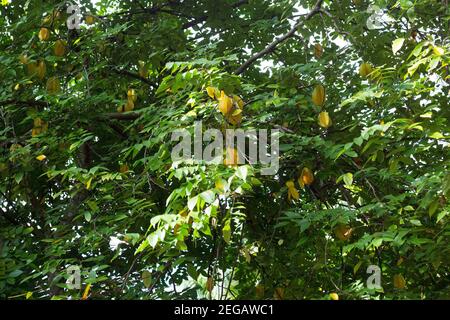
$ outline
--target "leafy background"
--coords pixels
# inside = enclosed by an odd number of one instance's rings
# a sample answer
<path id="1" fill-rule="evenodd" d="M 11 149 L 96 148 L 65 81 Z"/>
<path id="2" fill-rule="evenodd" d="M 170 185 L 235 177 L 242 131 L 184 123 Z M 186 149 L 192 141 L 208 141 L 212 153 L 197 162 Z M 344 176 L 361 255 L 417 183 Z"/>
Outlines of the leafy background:
<path id="1" fill-rule="evenodd" d="M 449 150 L 449 1 L 365 1 L 275 1 L 261 0 L 77 1 L 83 17 L 80 30 L 67 29 L 66 3 L 57 1 L 2 0 L 0 20 L 0 118 L 0 299 L 337 299 L 450 299 L 448 199 L 450 195 Z M 207 128 L 280 129 L 280 170 L 276 176 L 262 176 L 258 165 L 224 166 L 190 162 L 173 163 L 170 154 L 174 144 L 170 139 L 173 130 L 184 128 L 193 132 L 194 122 L 201 120 Z M 208 96 L 206 87 L 214 87 L 244 99 L 241 124 L 231 125 L 219 111 L 216 101 Z M 384 14 L 378 29 L 367 29 L 368 5 L 378 4 Z M 382 289 L 369 289 L 366 285 L 368 265 L 380 266 Z M 67 288 L 68 266 L 81 266 L 81 289 Z M 319 107 L 312 102 L 313 88 L 320 83 L 326 90 L 326 103 Z M 314 174 L 314 182 L 301 186 L 297 180 L 306 166 Z M 319 112 L 327 111 L 333 126 L 323 129 L 318 123 Z M 134 89 L 134 110 L 124 110 L 128 90 Z M 373 67 L 369 76 L 360 76 L 359 69 L 363 61 Z M 39 39 L 40 28 L 48 28 L 49 40 Z M 63 54 L 55 54 L 56 41 L 63 40 Z M 265 49 L 275 39 L 281 40 L 273 48 Z M 300 195 L 287 200 L 294 188 Z M 256 60 L 251 57 L 258 52 L 264 53 Z M 285 186 L 291 179 L 295 187 Z"/>

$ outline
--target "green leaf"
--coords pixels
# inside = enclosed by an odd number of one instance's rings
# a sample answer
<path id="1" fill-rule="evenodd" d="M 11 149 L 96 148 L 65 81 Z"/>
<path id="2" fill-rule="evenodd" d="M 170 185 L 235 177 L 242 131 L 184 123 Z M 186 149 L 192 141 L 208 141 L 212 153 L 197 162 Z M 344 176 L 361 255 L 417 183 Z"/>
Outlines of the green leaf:
<path id="1" fill-rule="evenodd" d="M 87 222 L 90 222 L 91 220 L 91 213 L 87 211 L 84 212 L 84 217 Z"/>
<path id="2" fill-rule="evenodd" d="M 145 287 L 148 288 L 150 288 L 152 284 L 152 275 L 149 271 L 145 270 L 146 271 L 143 271 L 141 276 Z"/>
<path id="3" fill-rule="evenodd" d="M 230 220 L 227 220 L 225 223 L 224 227 L 222 228 L 222 232 L 224 240 L 227 244 L 230 242 L 231 238 L 231 227 Z"/>
<path id="4" fill-rule="evenodd" d="M 392 50 L 393 54 L 396 54 L 402 47 L 405 40 L 404 38 L 398 38 L 392 42 Z"/>

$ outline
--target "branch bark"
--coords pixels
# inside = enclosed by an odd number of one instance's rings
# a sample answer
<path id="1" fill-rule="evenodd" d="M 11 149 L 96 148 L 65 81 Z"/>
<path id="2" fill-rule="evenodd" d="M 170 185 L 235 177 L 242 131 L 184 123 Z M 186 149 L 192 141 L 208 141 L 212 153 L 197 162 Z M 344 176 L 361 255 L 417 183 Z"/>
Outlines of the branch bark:
<path id="1" fill-rule="evenodd" d="M 279 38 L 276 39 L 262 50 L 252 56 L 243 64 L 237 69 L 233 72 L 238 75 L 244 72 L 248 68 L 256 61 L 266 55 L 274 51 L 277 46 L 288 39 L 294 36 L 297 29 L 303 25 L 307 21 L 320 12 L 321 7 L 323 3 L 323 0 L 318 0 L 314 7 L 304 18 L 300 18 L 290 30 L 285 34 Z"/>

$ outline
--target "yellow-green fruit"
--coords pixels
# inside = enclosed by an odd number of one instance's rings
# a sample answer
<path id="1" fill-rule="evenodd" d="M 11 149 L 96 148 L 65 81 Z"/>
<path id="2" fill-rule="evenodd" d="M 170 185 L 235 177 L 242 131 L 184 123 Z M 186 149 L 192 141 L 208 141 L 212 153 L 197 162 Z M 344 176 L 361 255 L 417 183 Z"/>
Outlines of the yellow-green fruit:
<path id="1" fill-rule="evenodd" d="M 219 105 L 218 105 L 220 112 L 224 115 L 226 115 L 230 113 L 231 112 L 233 103 L 231 98 L 226 95 L 224 91 L 221 91 L 221 96 L 219 100 Z"/>
<path id="2" fill-rule="evenodd" d="M 55 94 L 59 92 L 61 88 L 60 89 L 60 84 L 58 78 L 54 77 L 48 78 L 46 86 L 48 93 L 53 94 Z"/>
<path id="3" fill-rule="evenodd" d="M 359 73 L 361 77 L 367 77 L 373 70 L 372 65 L 368 63 L 362 63 L 359 69 Z"/>
<path id="4" fill-rule="evenodd" d="M 144 78 L 147 78 L 148 74 L 148 70 L 146 66 L 145 67 L 145 62 L 143 61 L 138 61 L 139 66 L 138 71 L 139 75 Z"/>
<path id="5" fill-rule="evenodd" d="M 44 61 L 39 61 L 37 65 L 36 72 L 39 79 L 44 79 L 46 72 L 46 65 Z"/>
<path id="6" fill-rule="evenodd" d="M 273 294 L 275 300 L 283 300 L 284 298 L 285 289 L 280 287 L 279 287 L 275 289 L 274 294 L 274 296 Z"/>
<path id="7" fill-rule="evenodd" d="M 66 45 L 64 41 L 62 40 L 58 40 L 55 42 L 54 51 L 55 56 L 61 57 L 64 56 L 66 49 Z"/>
<path id="8" fill-rule="evenodd" d="M 212 87 L 207 87 L 206 89 L 207 93 L 210 98 L 215 99 L 215 94 L 216 88 Z"/>
<path id="9" fill-rule="evenodd" d="M 224 165 L 232 166 L 236 166 L 238 163 L 238 151 L 236 148 L 232 148 L 228 147 L 226 150 L 226 157 L 224 160 Z"/>
<path id="10" fill-rule="evenodd" d="M 301 186 L 308 185 L 312 184 L 314 180 L 314 176 L 312 172 L 309 168 L 305 167 L 306 168 L 303 168 L 300 176 L 298 180 L 298 181 Z"/>
<path id="11" fill-rule="evenodd" d="M 260 299 L 264 297 L 265 293 L 265 289 L 263 285 L 259 284 L 255 287 L 256 295 L 256 297 Z"/>
<path id="12" fill-rule="evenodd" d="M 117 112 L 129 112 L 134 110 L 134 104 L 132 99 L 130 98 L 128 98 L 127 103 L 117 108 Z"/>
<path id="13" fill-rule="evenodd" d="M 30 77 L 34 76 L 37 72 L 37 68 L 38 66 L 36 62 L 31 62 L 27 64 L 27 73 Z"/>
<path id="14" fill-rule="evenodd" d="M 329 128 L 332 124 L 331 118 L 329 116 L 328 112 L 324 111 L 320 113 L 318 117 L 318 122 L 321 127 L 325 128 Z"/>
<path id="15" fill-rule="evenodd" d="M 238 125 L 241 123 L 242 119 L 242 109 L 236 109 L 231 115 L 227 115 L 226 117 L 229 122 L 234 125 Z"/>
<path id="16" fill-rule="evenodd" d="M 398 289 L 404 289 L 406 286 L 406 281 L 402 274 L 396 274 L 395 276 L 394 274 L 393 281 L 394 287 Z"/>
<path id="17" fill-rule="evenodd" d="M 128 99 L 126 104 L 125 107 L 125 112 L 129 112 L 134 110 L 134 103 L 132 99 Z"/>
<path id="18" fill-rule="evenodd" d="M 313 91 L 312 96 L 312 100 L 315 105 L 319 106 L 323 106 L 325 102 L 326 97 L 325 93 L 325 89 L 322 85 L 318 84 L 320 85 L 316 85 Z"/>
<path id="19" fill-rule="evenodd" d="M 351 236 L 352 232 L 352 228 L 346 225 L 341 224 L 337 226 L 334 231 L 336 237 L 340 240 L 344 241 L 348 240 Z"/>
<path id="20" fill-rule="evenodd" d="M 28 63 L 28 58 L 26 54 L 21 54 L 19 57 L 19 59 L 20 63 L 21 63 L 25 65 Z"/>
<path id="21" fill-rule="evenodd" d="M 317 59 L 319 59 L 323 54 L 323 48 L 320 44 L 316 43 L 318 44 L 315 44 L 314 49 L 314 54 Z"/>
<path id="22" fill-rule="evenodd" d="M 244 102 L 239 96 L 235 95 L 233 97 L 233 101 L 237 104 L 238 108 L 243 109 L 243 108 L 245 104 Z"/>
<path id="23" fill-rule="evenodd" d="M 47 28 L 41 28 L 39 32 L 38 36 L 41 41 L 47 41 L 50 37 L 50 30 Z"/>
<path id="24" fill-rule="evenodd" d="M 85 21 L 87 25 L 91 25 L 95 23 L 95 19 L 92 15 L 88 15 L 85 17 Z"/>
<path id="25" fill-rule="evenodd" d="M 330 299 L 335 300 L 339 300 L 339 295 L 336 293 L 331 293 L 329 294 L 330 298 Z"/>
<path id="26" fill-rule="evenodd" d="M 136 102 L 137 98 L 137 95 L 134 89 L 129 89 L 127 93 L 128 98 L 130 101 L 130 99 L 134 102 Z"/>

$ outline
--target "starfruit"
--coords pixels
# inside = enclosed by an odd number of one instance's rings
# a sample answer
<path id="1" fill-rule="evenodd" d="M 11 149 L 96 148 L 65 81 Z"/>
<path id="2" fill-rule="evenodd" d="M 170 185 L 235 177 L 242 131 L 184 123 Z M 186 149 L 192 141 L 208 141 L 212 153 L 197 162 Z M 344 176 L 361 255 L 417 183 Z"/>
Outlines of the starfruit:
<path id="1" fill-rule="evenodd" d="M 286 182 L 286 185 L 288 189 L 288 201 L 297 200 L 299 199 L 299 193 L 295 186 L 294 182 L 291 180 L 290 180 Z"/>
<path id="2" fill-rule="evenodd" d="M 373 68 L 371 64 L 365 62 L 363 63 L 362 63 L 359 69 L 359 73 L 361 77 L 367 77 L 373 70 Z"/>
<path id="3" fill-rule="evenodd" d="M 236 109 L 230 114 L 232 115 L 227 115 L 227 117 L 226 117 L 229 122 L 234 125 L 239 125 L 242 121 L 242 110 L 240 109 Z"/>
<path id="4" fill-rule="evenodd" d="M 303 187 L 303 186 L 312 184 L 314 180 L 314 176 L 312 172 L 309 168 L 305 167 L 306 168 L 303 168 L 300 176 L 298 179 L 299 184 Z"/>
<path id="5" fill-rule="evenodd" d="M 60 57 L 64 56 L 66 49 L 66 45 L 64 41 L 62 40 L 58 40 L 55 42 L 54 49 L 54 55 Z"/>
<path id="6" fill-rule="evenodd" d="M 226 95 L 224 91 L 221 91 L 221 95 L 219 99 L 219 105 L 218 105 L 220 112 L 224 115 L 225 115 L 229 114 L 232 109 L 233 103 L 232 99 Z"/>
<path id="7" fill-rule="evenodd" d="M 136 102 L 137 98 L 137 95 L 134 89 L 129 89 L 127 92 L 128 101 L 129 100 L 133 100 L 131 101 Z"/>
<path id="8" fill-rule="evenodd" d="M 334 230 L 334 233 L 336 237 L 340 240 L 344 241 L 348 240 L 351 236 L 353 229 L 348 226 L 343 224 L 339 224 Z"/>
<path id="9" fill-rule="evenodd" d="M 25 54 L 21 54 L 19 57 L 19 59 L 20 63 L 25 65 L 28 64 L 28 56 Z"/>
<path id="10" fill-rule="evenodd" d="M 148 74 L 148 70 L 146 66 L 145 67 L 145 62 L 140 60 L 139 62 L 138 60 L 138 66 L 139 64 L 138 70 L 138 74 L 139 72 L 140 77 L 145 78 L 147 78 Z"/>
<path id="11" fill-rule="evenodd" d="M 88 15 L 85 17 L 85 21 L 87 25 L 91 25 L 95 23 L 95 19 L 94 16 L 90 15 Z"/>
<path id="12" fill-rule="evenodd" d="M 325 93 L 325 89 L 322 85 L 318 84 L 320 85 L 316 85 L 312 93 L 312 100 L 315 105 L 319 106 L 323 106 L 325 102 L 326 97 Z"/>
<path id="13" fill-rule="evenodd" d="M 406 281 L 402 274 L 396 274 L 395 276 L 394 274 L 393 281 L 394 287 L 398 289 L 404 289 L 406 286 Z"/>
<path id="14" fill-rule="evenodd" d="M 210 98 L 215 99 L 216 97 L 216 90 L 218 90 L 214 87 L 207 87 L 206 89 L 207 93 Z"/>
<path id="15" fill-rule="evenodd" d="M 47 41 L 50 37 L 50 30 L 48 28 L 42 27 L 44 28 L 41 28 L 38 34 L 39 39 L 42 41 Z"/>
<path id="16" fill-rule="evenodd" d="M 329 295 L 331 300 L 339 300 L 339 295 L 336 293 L 330 293 Z"/>
<path id="17" fill-rule="evenodd" d="M 36 72 L 36 73 L 39 79 L 44 79 L 46 72 L 46 65 L 44 61 L 40 61 L 37 63 Z"/>
<path id="18" fill-rule="evenodd" d="M 320 126 L 324 128 L 328 128 L 332 125 L 332 121 L 328 113 L 329 112 L 324 111 L 320 112 L 320 113 L 318 117 L 318 122 Z"/>
<path id="19" fill-rule="evenodd" d="M 237 104 L 238 108 L 243 110 L 245 104 L 243 100 L 238 96 L 237 95 L 233 95 L 233 101 Z"/>
<path id="20" fill-rule="evenodd" d="M 314 55 L 318 60 L 323 54 L 323 48 L 318 42 L 316 45 L 315 43 L 314 50 Z"/>
<path id="21" fill-rule="evenodd" d="M 61 88 L 60 89 L 60 84 L 58 78 L 54 77 L 48 78 L 46 86 L 48 93 L 53 94 L 55 94 L 59 92 Z"/>
<path id="22" fill-rule="evenodd" d="M 224 165 L 233 166 L 237 166 L 238 162 L 238 151 L 236 148 L 232 148 L 228 147 L 226 150 L 226 156 L 224 160 Z"/>

